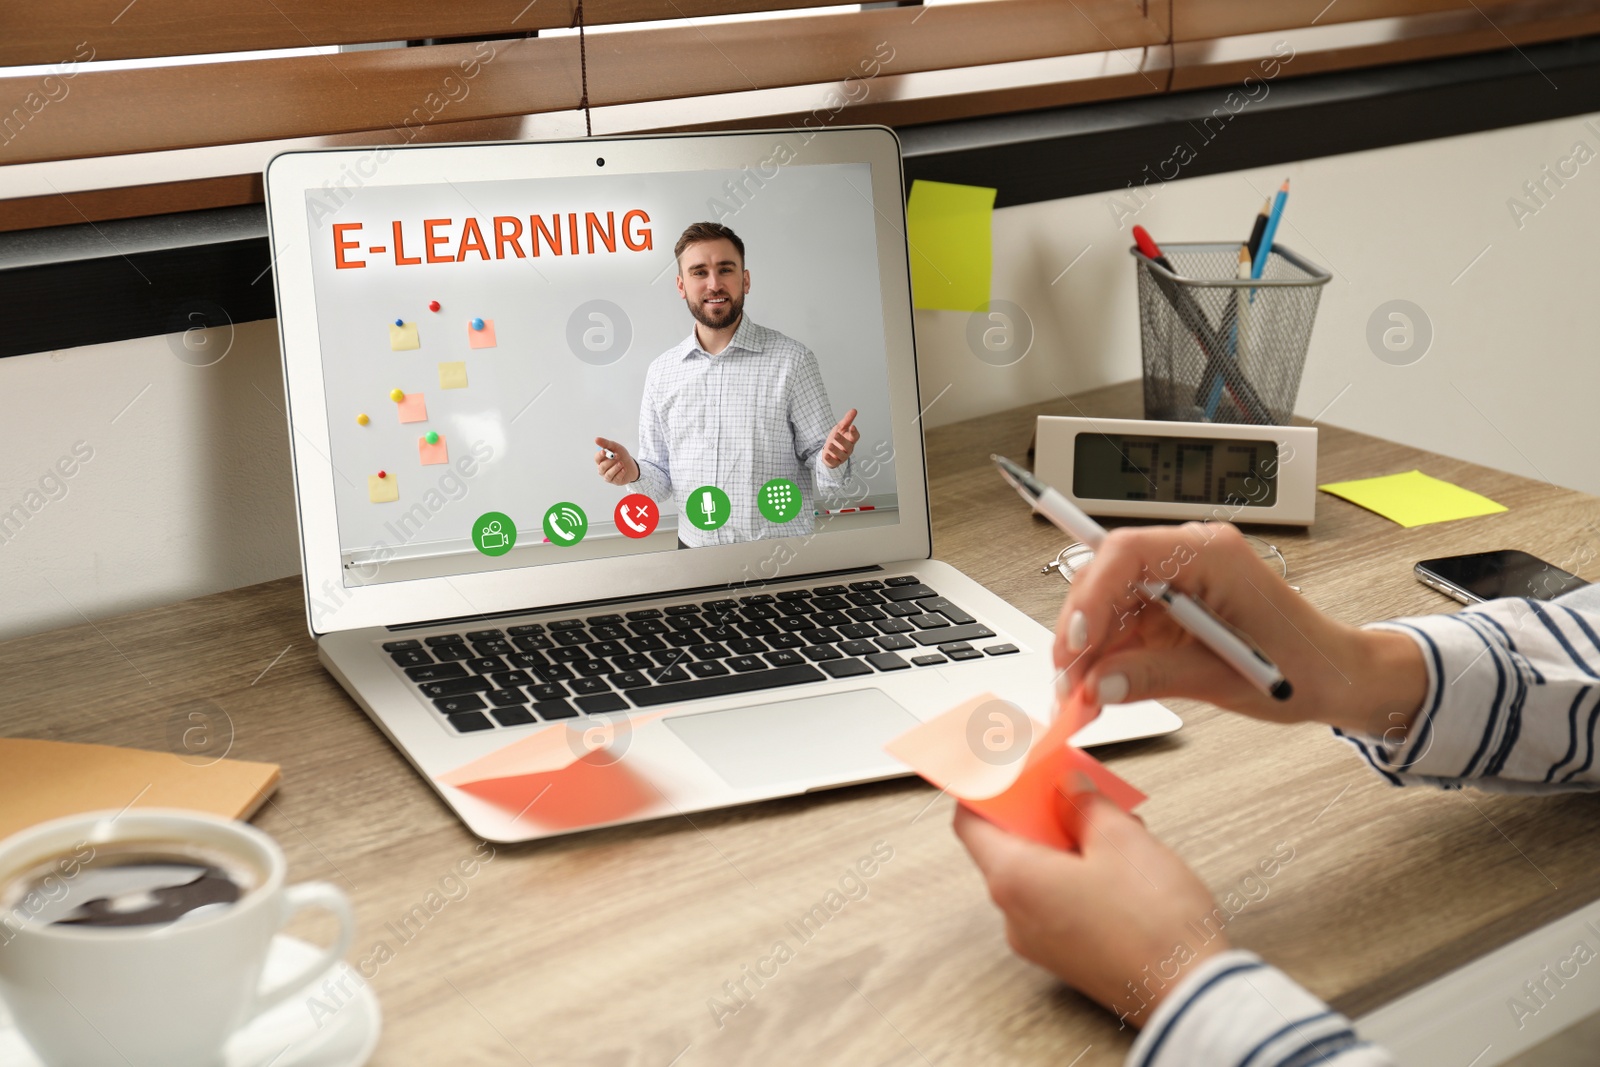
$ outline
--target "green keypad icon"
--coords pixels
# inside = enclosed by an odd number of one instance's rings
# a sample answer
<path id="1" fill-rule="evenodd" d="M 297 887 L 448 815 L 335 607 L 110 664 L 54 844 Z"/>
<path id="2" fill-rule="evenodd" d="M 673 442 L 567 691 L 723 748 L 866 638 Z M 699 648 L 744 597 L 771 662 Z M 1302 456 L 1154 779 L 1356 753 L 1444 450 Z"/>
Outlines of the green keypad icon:
<path id="1" fill-rule="evenodd" d="M 797 484 L 788 479 L 778 478 L 769 481 L 762 486 L 758 495 L 758 506 L 762 514 L 773 523 L 786 523 L 799 515 L 803 504 L 801 492 Z"/>

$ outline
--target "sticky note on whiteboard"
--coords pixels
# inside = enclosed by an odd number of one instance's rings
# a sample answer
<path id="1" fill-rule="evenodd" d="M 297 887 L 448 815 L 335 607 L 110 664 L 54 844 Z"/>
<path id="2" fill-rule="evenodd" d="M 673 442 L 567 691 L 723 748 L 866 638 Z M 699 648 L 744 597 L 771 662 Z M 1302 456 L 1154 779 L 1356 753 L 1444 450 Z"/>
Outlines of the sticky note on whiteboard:
<path id="1" fill-rule="evenodd" d="M 485 319 L 481 330 L 473 328 L 470 321 L 467 326 L 468 341 L 470 348 L 479 349 L 493 348 L 497 346 L 494 319 Z"/>
<path id="2" fill-rule="evenodd" d="M 442 362 L 438 364 L 438 375 L 441 389 L 460 389 L 468 387 L 468 382 L 465 362 Z"/>
<path id="3" fill-rule="evenodd" d="M 428 417 L 424 394 L 420 393 L 407 393 L 404 400 L 398 404 L 399 422 L 403 424 L 426 421 Z"/>
<path id="4" fill-rule="evenodd" d="M 426 465 L 448 464 L 447 439 L 441 434 L 438 438 L 436 443 L 430 444 L 425 436 L 419 438 L 418 443 L 420 464 Z"/>
<path id="5" fill-rule="evenodd" d="M 389 323 L 389 334 L 391 350 L 397 351 L 418 349 L 420 345 L 417 323 L 407 322 L 400 325 Z"/>
<path id="6" fill-rule="evenodd" d="M 398 486 L 396 476 L 392 473 L 387 473 L 381 477 L 375 474 L 367 477 L 370 502 L 374 504 L 398 501 Z"/>

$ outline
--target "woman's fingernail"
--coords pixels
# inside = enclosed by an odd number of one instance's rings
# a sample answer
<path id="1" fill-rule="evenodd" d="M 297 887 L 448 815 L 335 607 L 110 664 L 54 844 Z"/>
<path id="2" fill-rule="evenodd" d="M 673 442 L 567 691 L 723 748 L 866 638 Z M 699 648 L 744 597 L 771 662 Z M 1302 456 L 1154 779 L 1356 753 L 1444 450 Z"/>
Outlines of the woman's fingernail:
<path id="1" fill-rule="evenodd" d="M 1075 610 L 1068 619 L 1067 632 L 1067 641 L 1070 651 L 1080 652 L 1088 646 L 1088 621 L 1082 611 Z"/>
<path id="2" fill-rule="evenodd" d="M 1128 695 L 1129 685 L 1126 675 L 1115 673 L 1104 676 L 1100 679 L 1096 687 L 1096 698 L 1101 705 L 1119 703 Z"/>

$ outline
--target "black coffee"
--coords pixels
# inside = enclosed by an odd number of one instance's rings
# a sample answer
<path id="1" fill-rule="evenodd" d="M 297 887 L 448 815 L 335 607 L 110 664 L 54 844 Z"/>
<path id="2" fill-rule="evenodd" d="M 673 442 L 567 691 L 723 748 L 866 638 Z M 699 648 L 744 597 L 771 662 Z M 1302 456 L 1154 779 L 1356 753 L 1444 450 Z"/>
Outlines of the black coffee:
<path id="1" fill-rule="evenodd" d="M 159 925 L 205 916 L 234 904 L 261 883 L 260 875 L 247 863 L 220 851 L 169 841 L 94 845 L 92 856 L 68 869 L 53 859 L 22 873 L 0 892 L 0 915 L 15 915 L 35 923 L 64 927 L 107 928 Z"/>

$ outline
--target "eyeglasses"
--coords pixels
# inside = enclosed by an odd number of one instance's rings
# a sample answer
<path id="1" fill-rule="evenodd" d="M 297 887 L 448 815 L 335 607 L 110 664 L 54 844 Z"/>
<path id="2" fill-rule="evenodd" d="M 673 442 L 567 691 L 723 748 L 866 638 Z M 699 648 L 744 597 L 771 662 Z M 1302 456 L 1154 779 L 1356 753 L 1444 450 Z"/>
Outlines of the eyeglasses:
<path id="1" fill-rule="evenodd" d="M 1041 573 L 1056 572 L 1070 585 L 1074 577 L 1093 557 L 1093 549 L 1085 543 L 1074 542 L 1061 550 L 1056 557 L 1041 568 Z M 1251 543 L 1258 556 L 1279 572 L 1281 577 L 1287 580 L 1287 562 L 1281 550 L 1275 545 L 1256 535 L 1244 534 L 1245 539 Z M 1300 586 L 1290 585 L 1291 589 L 1300 593 Z"/>

